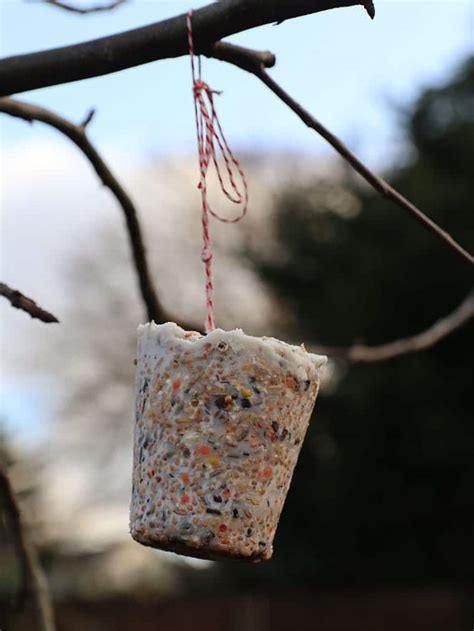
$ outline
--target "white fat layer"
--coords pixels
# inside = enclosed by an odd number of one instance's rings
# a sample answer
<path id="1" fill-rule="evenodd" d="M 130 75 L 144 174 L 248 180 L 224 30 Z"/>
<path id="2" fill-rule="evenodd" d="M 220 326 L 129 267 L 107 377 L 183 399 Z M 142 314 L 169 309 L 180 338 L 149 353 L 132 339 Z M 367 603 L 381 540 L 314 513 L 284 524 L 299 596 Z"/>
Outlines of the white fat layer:
<path id="1" fill-rule="evenodd" d="M 206 344 L 211 343 L 216 345 L 222 342 L 227 343 L 235 351 L 252 352 L 264 357 L 269 363 L 278 365 L 283 357 L 288 363 L 288 369 L 296 374 L 301 374 L 302 370 L 308 373 L 317 372 L 324 366 L 327 360 L 326 356 L 309 353 L 304 347 L 291 345 L 272 337 L 258 337 L 247 335 L 240 329 L 225 331 L 221 329 L 216 329 L 206 335 L 202 335 L 197 332 L 187 332 L 172 321 L 158 325 L 152 321 L 146 324 L 138 326 L 138 335 L 139 351 L 143 353 L 161 346 L 169 349 L 176 348 L 190 352 L 200 353 Z"/>

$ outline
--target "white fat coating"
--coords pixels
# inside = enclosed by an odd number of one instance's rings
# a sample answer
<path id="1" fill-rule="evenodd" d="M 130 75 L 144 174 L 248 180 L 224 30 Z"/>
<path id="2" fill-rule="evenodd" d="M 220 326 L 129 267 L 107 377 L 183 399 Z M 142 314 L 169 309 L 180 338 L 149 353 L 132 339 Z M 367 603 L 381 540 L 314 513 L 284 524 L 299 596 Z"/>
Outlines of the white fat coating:
<path id="1" fill-rule="evenodd" d="M 227 342 L 235 350 L 251 351 L 265 355 L 267 361 L 277 363 L 283 358 L 288 362 L 288 368 L 296 373 L 300 373 L 302 369 L 308 372 L 319 371 L 327 362 L 326 356 L 310 353 L 302 346 L 291 345 L 272 337 L 258 337 L 247 335 L 240 329 L 225 331 L 221 329 L 216 329 L 204 336 L 197 332 L 187 332 L 175 323 L 171 322 L 157 325 L 153 320 L 146 324 L 138 326 L 138 334 L 139 346 L 143 349 L 150 344 L 162 346 L 169 345 L 180 346 L 188 351 L 192 350 L 199 353 L 207 343 L 217 344 L 221 342 Z"/>

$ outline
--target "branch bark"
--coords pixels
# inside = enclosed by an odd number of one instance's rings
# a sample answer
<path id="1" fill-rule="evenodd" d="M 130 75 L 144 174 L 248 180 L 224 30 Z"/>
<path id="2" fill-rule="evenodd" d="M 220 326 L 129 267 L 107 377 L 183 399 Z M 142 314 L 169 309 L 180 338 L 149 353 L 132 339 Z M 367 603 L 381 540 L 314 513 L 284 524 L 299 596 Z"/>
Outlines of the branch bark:
<path id="1" fill-rule="evenodd" d="M 353 168 L 374 190 L 406 211 L 417 221 L 457 254 L 463 261 L 471 266 L 474 264 L 474 257 L 468 252 L 447 232 L 440 227 L 417 207 L 382 178 L 373 173 L 344 143 L 304 108 L 292 97 L 266 72 L 265 68 L 274 66 L 275 60 L 271 53 L 255 51 L 223 42 L 218 42 L 203 51 L 206 56 L 228 62 L 255 75 L 308 126 L 324 138 Z"/>
<path id="2" fill-rule="evenodd" d="M 63 10 L 83 15 L 93 13 L 104 12 L 111 11 L 129 0 L 117 0 L 104 4 L 92 5 L 88 7 L 82 7 L 58 0 L 36 0 L 38 2 L 51 5 Z M 35 0 L 29 0 L 30 2 L 34 2 Z"/>
<path id="3" fill-rule="evenodd" d="M 19 291 L 11 288 L 4 283 L 0 282 L 0 294 L 10 301 L 12 306 L 26 312 L 33 318 L 38 319 L 46 323 L 54 323 L 59 321 L 54 315 L 40 307 L 36 302 Z"/>
<path id="4" fill-rule="evenodd" d="M 0 97 L 40 88 L 103 75 L 158 60 L 181 56 L 188 53 L 186 14 L 140 28 L 79 44 L 23 55 L 14 56 L 0 60 Z M 363 6 L 373 18 L 373 3 L 367 0 L 273 0 L 220 0 L 193 12 L 193 29 L 196 54 L 224 37 L 266 24 L 340 7 Z"/>
<path id="5" fill-rule="evenodd" d="M 76 125 L 54 113 L 44 108 L 9 98 L 0 98 L 0 111 L 29 122 L 39 121 L 51 126 L 65 135 L 85 154 L 103 184 L 108 187 L 122 208 L 140 291 L 146 310 L 148 319 L 160 322 L 167 320 L 167 316 L 157 296 L 151 277 L 147 260 L 145 246 L 136 208 L 131 199 L 88 138 L 86 134 L 86 128 L 93 115 L 92 110 L 81 125 Z"/>
<path id="6" fill-rule="evenodd" d="M 438 320 L 426 330 L 413 336 L 404 338 L 388 343 L 376 346 L 367 346 L 356 344 L 349 348 L 318 346 L 310 347 L 312 352 L 325 354 L 334 359 L 338 359 L 353 363 L 374 363 L 386 361 L 404 355 L 422 351 L 430 348 L 465 324 L 474 317 L 474 291 L 471 291 L 456 309 L 446 316 Z"/>
<path id="7" fill-rule="evenodd" d="M 3 499 L 4 513 L 9 522 L 11 531 L 14 536 L 15 548 L 24 574 L 28 579 L 38 612 L 42 631 L 55 631 L 54 615 L 48 592 L 46 577 L 41 568 L 34 548 L 28 536 L 14 492 L 7 473 L 0 468 L 0 495 Z"/>

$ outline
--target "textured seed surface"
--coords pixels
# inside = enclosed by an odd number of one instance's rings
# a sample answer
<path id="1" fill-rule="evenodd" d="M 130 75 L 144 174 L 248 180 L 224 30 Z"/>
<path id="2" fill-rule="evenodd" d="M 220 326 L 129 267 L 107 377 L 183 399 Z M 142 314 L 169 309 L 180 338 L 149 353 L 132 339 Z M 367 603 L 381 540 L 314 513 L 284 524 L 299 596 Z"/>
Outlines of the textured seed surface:
<path id="1" fill-rule="evenodd" d="M 204 337 L 195 332 L 186 332 L 172 323 L 161 325 L 150 324 L 139 328 L 136 393 L 133 482 L 130 522 L 131 537 L 145 545 L 202 558 L 232 557 L 253 560 L 270 559 L 277 525 L 317 394 L 324 358 L 270 338 L 253 338 L 240 331 L 226 332 L 218 329 Z"/>

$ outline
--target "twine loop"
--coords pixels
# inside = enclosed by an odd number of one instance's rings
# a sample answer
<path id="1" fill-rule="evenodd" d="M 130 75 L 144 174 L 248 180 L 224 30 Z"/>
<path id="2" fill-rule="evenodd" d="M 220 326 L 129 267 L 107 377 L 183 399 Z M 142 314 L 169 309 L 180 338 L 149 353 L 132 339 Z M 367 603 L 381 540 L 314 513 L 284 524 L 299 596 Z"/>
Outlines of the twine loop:
<path id="1" fill-rule="evenodd" d="M 199 161 L 200 178 L 197 188 L 201 191 L 203 244 L 201 259 L 205 263 L 206 285 L 206 305 L 207 315 L 205 323 L 206 332 L 210 332 L 215 328 L 214 317 L 212 262 L 212 244 L 209 226 L 209 215 L 224 223 L 235 223 L 241 220 L 247 212 L 248 200 L 248 189 L 246 179 L 239 162 L 233 154 L 227 142 L 217 115 L 214 102 L 214 95 L 218 95 L 222 92 L 212 89 L 201 77 L 201 61 L 199 56 L 196 68 L 192 28 L 192 9 L 187 16 L 188 41 L 192 75 L 194 104 Z M 241 206 L 240 212 L 233 218 L 222 217 L 210 207 L 207 198 L 207 172 L 213 163 L 222 193 L 233 203 Z M 225 167 L 226 183 L 217 157 L 219 152 L 222 157 Z"/>

